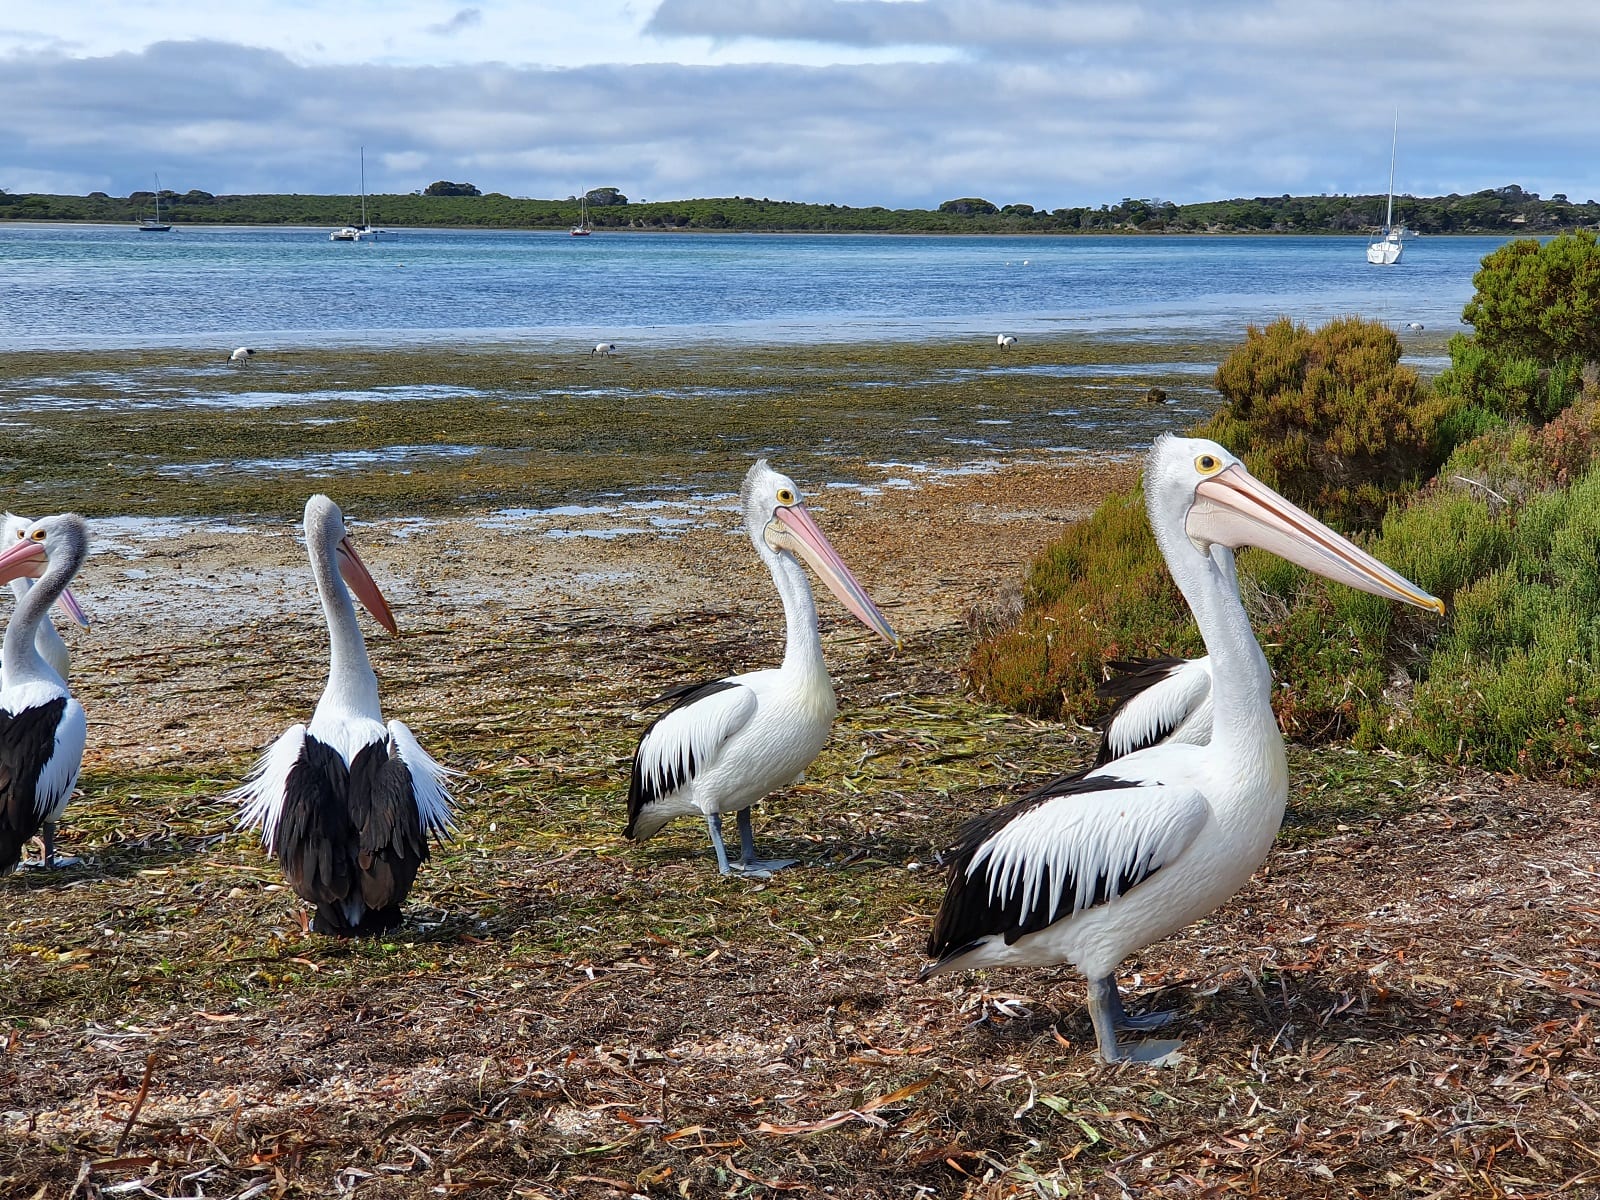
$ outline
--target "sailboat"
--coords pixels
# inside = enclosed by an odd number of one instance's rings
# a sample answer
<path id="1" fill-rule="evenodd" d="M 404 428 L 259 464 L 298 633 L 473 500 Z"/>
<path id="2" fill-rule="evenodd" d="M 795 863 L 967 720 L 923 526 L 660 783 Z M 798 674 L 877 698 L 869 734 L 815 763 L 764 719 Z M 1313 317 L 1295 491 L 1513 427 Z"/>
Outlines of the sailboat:
<path id="1" fill-rule="evenodd" d="M 1398 118 L 1396 113 L 1391 152 L 1391 167 L 1388 198 L 1384 225 L 1377 239 L 1370 242 L 1366 252 L 1368 264 L 1377 265 L 1394 265 L 1400 262 L 1403 251 L 1403 239 L 1408 233 L 1403 225 L 1396 227 L 1393 223 L 1393 212 L 1395 161 L 1397 142 Z"/>
<path id="2" fill-rule="evenodd" d="M 159 181 L 159 173 L 155 174 L 154 217 L 147 217 L 143 219 L 137 228 L 142 232 L 169 232 L 172 228 L 171 223 L 162 223 L 160 215 L 160 199 L 161 189 Z"/>
<path id="3" fill-rule="evenodd" d="M 572 227 L 569 232 L 572 237 L 585 237 L 590 236 L 591 230 L 589 222 L 587 192 L 580 197 L 580 216 L 578 224 Z"/>
<path id="4" fill-rule="evenodd" d="M 377 240 L 380 231 L 372 227 L 368 221 L 364 172 L 364 146 L 360 152 L 360 186 L 361 224 L 357 226 L 347 225 L 330 233 L 329 240 L 340 242 L 356 242 L 366 240 Z"/>

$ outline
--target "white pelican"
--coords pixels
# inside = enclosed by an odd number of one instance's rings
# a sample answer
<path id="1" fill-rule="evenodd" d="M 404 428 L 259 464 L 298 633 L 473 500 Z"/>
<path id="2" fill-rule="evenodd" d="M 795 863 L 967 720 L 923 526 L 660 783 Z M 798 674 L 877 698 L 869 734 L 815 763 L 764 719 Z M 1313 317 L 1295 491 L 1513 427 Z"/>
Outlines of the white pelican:
<path id="1" fill-rule="evenodd" d="M 277 856 L 295 893 L 315 907 L 315 931 L 342 936 L 374 934 L 394 927 L 417 871 L 429 854 L 428 837 L 447 837 L 453 823 L 446 786 L 449 771 L 430 757 L 402 722 L 382 720 L 376 676 L 370 664 L 351 593 L 387 631 L 398 633 L 392 612 L 350 540 L 339 508 L 325 495 L 313 495 L 304 509 L 307 547 L 329 631 L 331 661 L 328 682 L 309 723 L 292 726 L 260 758 L 245 784 L 230 795 L 240 804 L 239 827 L 259 827 L 266 849 Z"/>
<path id="2" fill-rule="evenodd" d="M 741 842 L 740 872 L 762 878 L 795 860 L 757 860 L 749 808 L 768 793 L 799 778 L 826 743 L 837 708 L 823 656 L 813 595 L 799 560 L 803 557 L 847 609 L 895 647 L 899 639 L 811 518 L 792 479 L 772 469 L 764 459 L 754 464 L 742 482 L 741 501 L 747 532 L 776 583 L 788 627 L 782 666 L 674 688 L 651 702 L 678 701 L 644 731 L 633 759 L 625 835 L 638 841 L 650 838 L 674 817 L 699 813 L 705 817 L 721 873 L 732 872 L 721 833 L 721 814 L 736 810 Z"/>
<path id="3" fill-rule="evenodd" d="M 996 336 L 996 344 L 1002 348 L 1008 348 L 1017 343 L 1017 338 L 1013 335 L 1001 333 Z"/>
<path id="4" fill-rule="evenodd" d="M 241 346 L 233 350 L 229 356 L 230 364 L 248 365 L 250 358 L 258 352 L 253 348 Z"/>
<path id="5" fill-rule="evenodd" d="M 1213 732 L 1208 746 L 1165 742 L 1047 786 L 997 812 L 970 822 L 957 845 L 948 888 L 932 932 L 924 978 L 963 968 L 1071 963 L 1088 978 L 1088 1005 L 1102 1059 L 1155 1060 L 1177 1047 L 1173 1042 L 1118 1047 L 1116 1028 L 1153 1028 L 1168 1014 L 1130 1020 L 1123 1012 L 1112 972 L 1123 958 L 1214 910 L 1244 884 L 1267 853 L 1286 807 L 1288 780 L 1284 746 L 1270 706 L 1271 675 L 1236 590 L 1232 561 L 1235 549 L 1253 545 L 1358 589 L 1442 612 L 1444 605 L 1259 482 L 1228 452 L 1211 440 L 1158 438 L 1146 463 L 1145 486 L 1149 519 L 1171 573 L 1194 613 L 1212 661 Z"/>
<path id="6" fill-rule="evenodd" d="M 24 526 L 21 537 L 0 551 L 0 583 L 27 576 L 39 581 L 20 601 L 7 625 L 0 653 L 0 875 L 15 869 L 27 840 L 40 833 L 44 842 L 44 865 L 55 865 L 54 829 L 75 787 L 85 744 L 86 727 L 83 707 L 70 694 L 64 681 L 38 651 L 37 632 L 51 605 L 61 599 L 78 620 L 84 619 L 65 589 L 88 553 L 87 523 L 75 513 L 42 518 Z"/>
<path id="7" fill-rule="evenodd" d="M 48 615 L 39 622 L 35 640 L 36 647 L 45 661 L 64 683 L 68 680 L 70 672 L 70 650 Z M 8 512 L 4 516 L 3 534 L 0 534 L 0 550 L 26 537 L 31 520 Z M 86 624 L 82 613 L 69 589 L 64 589 L 57 603 L 74 619 Z M 20 576 L 10 581 L 10 588 L 19 604 L 35 584 L 28 576 Z"/>
<path id="8" fill-rule="evenodd" d="M 590 353 L 593 355 L 609 356 L 615 353 L 617 348 L 616 343 L 610 342 L 599 342 Z"/>

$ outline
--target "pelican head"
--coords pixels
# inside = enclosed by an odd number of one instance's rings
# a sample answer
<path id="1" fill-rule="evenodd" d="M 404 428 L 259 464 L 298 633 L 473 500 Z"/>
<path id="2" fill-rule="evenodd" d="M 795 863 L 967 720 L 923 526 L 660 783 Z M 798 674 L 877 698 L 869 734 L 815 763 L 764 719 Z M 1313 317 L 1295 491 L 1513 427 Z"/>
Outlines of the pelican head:
<path id="1" fill-rule="evenodd" d="M 4 516 L 3 531 L 0 535 L 0 549 L 7 549 L 14 543 L 29 539 L 29 531 L 34 522 L 28 518 L 7 512 Z M 65 589 L 56 603 L 76 624 L 88 629 L 90 622 L 70 589 Z M 43 562 L 37 562 L 33 573 L 20 574 L 10 581 L 20 598 L 32 585 L 32 580 L 45 570 Z"/>
<path id="2" fill-rule="evenodd" d="M 896 647 L 900 646 L 897 635 L 815 523 L 802 502 L 800 492 L 791 478 L 773 469 L 764 458 L 753 465 L 745 477 L 741 491 L 741 504 L 750 536 L 759 553 L 794 555 L 808 563 L 839 601 L 865 625 Z"/>
<path id="3" fill-rule="evenodd" d="M 1195 551 L 1209 558 L 1214 546 L 1233 551 L 1249 545 L 1266 550 L 1322 576 L 1366 592 L 1443 613 L 1445 605 L 1253 477 L 1240 460 L 1214 441 L 1166 435 L 1158 439 L 1147 458 L 1144 488 L 1153 529 L 1182 530 Z"/>
<path id="4" fill-rule="evenodd" d="M 73 512 L 28 521 L 8 516 L 7 528 L 9 536 L 0 558 L 0 584 L 20 579 L 36 580 L 43 577 L 52 563 L 70 563 L 69 574 L 75 572 L 88 552 L 88 533 L 85 519 Z M 90 622 L 72 594 L 64 588 L 57 603 L 73 620 L 85 628 Z"/>
<path id="5" fill-rule="evenodd" d="M 336 563 L 341 577 L 352 593 L 373 618 L 391 634 L 398 634 L 397 623 L 388 604 L 355 548 L 338 505 L 325 495 L 317 494 L 308 499 L 304 515 L 304 521 L 307 539 L 314 552 L 325 559 L 330 556 Z"/>

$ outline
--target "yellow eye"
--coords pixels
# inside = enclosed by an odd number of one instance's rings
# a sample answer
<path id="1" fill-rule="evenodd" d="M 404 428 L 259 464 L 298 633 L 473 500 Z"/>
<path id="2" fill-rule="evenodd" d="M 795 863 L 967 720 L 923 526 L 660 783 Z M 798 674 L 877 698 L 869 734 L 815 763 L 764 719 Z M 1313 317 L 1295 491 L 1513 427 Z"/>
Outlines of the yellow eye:
<path id="1" fill-rule="evenodd" d="M 1195 468 L 1203 475 L 1213 475 L 1222 468 L 1223 464 L 1221 460 L 1212 454 L 1202 454 L 1195 459 Z"/>
<path id="2" fill-rule="evenodd" d="M 792 505 L 796 501 L 795 493 L 791 490 L 787 488 L 782 488 L 777 493 L 777 499 L 780 504 L 787 505 Z"/>
<path id="3" fill-rule="evenodd" d="M 42 529 L 35 529 L 31 534 L 32 541 L 43 542 L 46 538 L 46 531 Z"/>
<path id="4" fill-rule="evenodd" d="M 18 540 L 26 540 L 26 530 L 22 529 L 17 529 L 16 534 Z"/>

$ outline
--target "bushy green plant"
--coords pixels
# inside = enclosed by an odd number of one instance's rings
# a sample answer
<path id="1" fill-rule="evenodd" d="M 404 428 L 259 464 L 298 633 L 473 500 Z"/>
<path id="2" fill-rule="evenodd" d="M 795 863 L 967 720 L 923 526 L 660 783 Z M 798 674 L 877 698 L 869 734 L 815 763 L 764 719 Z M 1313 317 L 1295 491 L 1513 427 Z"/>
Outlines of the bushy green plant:
<path id="1" fill-rule="evenodd" d="M 1540 242 L 1530 238 L 1509 242 L 1485 257 L 1474 279 L 1475 293 L 1464 309 L 1463 320 L 1474 327 L 1476 339 L 1487 352 L 1509 358 L 1525 358 L 1547 365 L 1569 358 L 1600 362 L 1600 245 L 1594 232 L 1582 231 Z"/>
<path id="2" fill-rule="evenodd" d="M 1198 432 L 1217 440 L 1247 460 L 1254 472 L 1292 499 L 1344 528 L 1375 528 L 1389 504 L 1430 477 L 1450 447 L 1441 441 L 1441 424 L 1457 402 L 1433 394 L 1411 368 L 1400 366 L 1401 342 L 1386 325 L 1345 317 L 1313 330 L 1283 318 L 1263 328 L 1250 327 L 1245 342 L 1218 367 L 1215 384 L 1229 404 Z"/>

